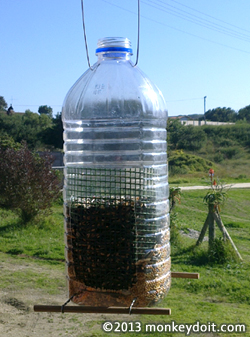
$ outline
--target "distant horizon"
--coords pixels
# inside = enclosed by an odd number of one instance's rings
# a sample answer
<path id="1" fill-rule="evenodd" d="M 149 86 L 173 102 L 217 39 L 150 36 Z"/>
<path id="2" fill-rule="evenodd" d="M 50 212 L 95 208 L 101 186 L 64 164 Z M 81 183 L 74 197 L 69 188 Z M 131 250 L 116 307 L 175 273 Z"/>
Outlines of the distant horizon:
<path id="1" fill-rule="evenodd" d="M 180 114 L 182 113 L 175 115 L 170 115 L 168 112 L 168 117 L 172 117 L 189 116 L 193 116 L 191 115 L 198 116 L 204 116 L 204 113 L 196 113 Z M 18 113 L 23 114 L 28 110 L 30 110 L 32 113 L 36 113 L 39 114 L 38 111 L 32 111 L 31 109 L 29 109 L 29 108 L 24 111 L 17 111 L 14 106 L 14 104 L 12 104 L 13 109 L 14 113 Z M 56 114 L 53 110 L 53 117 L 54 117 L 59 113 L 60 115 L 61 111 L 57 111 Z M 219 108 L 225 108 L 223 107 L 218 107 L 211 109 L 205 111 L 207 112 L 207 111 Z M 231 110 L 233 110 L 237 113 L 239 112 L 233 109 Z M 6 111 L 10 106 L 9 104 L 8 107 L 7 106 Z M 243 107 L 238 110 L 245 108 L 246 107 Z M 38 110 L 39 106 L 38 106 L 37 110 Z M 1 113 L 4 111 L 0 111 Z M 48 104 L 47 106 L 49 106 Z"/>

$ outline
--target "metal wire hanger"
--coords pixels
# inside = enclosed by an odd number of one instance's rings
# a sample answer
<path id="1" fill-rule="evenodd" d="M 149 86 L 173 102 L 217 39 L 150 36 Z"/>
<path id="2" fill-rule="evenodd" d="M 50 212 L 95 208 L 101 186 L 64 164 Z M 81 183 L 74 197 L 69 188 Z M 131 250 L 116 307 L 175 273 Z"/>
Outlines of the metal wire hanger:
<path id="1" fill-rule="evenodd" d="M 82 21 L 83 25 L 84 36 L 86 52 L 88 64 L 89 68 L 93 71 L 93 69 L 90 64 L 90 60 L 89 57 L 87 41 L 85 24 L 84 13 L 84 9 L 83 0 L 81 0 L 81 1 Z M 138 0 L 138 21 L 137 38 L 137 50 L 136 61 L 133 67 L 137 66 L 139 58 L 139 51 L 140 33 L 140 0 Z"/>

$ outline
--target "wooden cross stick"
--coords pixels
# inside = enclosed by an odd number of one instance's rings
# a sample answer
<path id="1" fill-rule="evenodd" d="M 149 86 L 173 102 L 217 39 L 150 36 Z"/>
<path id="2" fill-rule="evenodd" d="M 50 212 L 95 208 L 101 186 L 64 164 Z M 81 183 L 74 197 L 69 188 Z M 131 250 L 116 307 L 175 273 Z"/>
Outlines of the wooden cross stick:
<path id="1" fill-rule="evenodd" d="M 130 311 L 130 307 L 104 307 L 82 306 L 66 306 L 63 308 L 63 312 L 72 313 L 96 313 L 119 314 L 136 314 L 159 315 L 171 315 L 171 309 L 163 308 L 157 308 L 137 307 L 133 307 Z M 37 312 L 62 312 L 62 307 L 57 305 L 34 305 L 34 311 Z"/>
<path id="2" fill-rule="evenodd" d="M 195 273 L 183 272 L 171 272 L 171 277 L 174 278 L 182 278 L 195 279 L 199 279 L 199 273 Z"/>

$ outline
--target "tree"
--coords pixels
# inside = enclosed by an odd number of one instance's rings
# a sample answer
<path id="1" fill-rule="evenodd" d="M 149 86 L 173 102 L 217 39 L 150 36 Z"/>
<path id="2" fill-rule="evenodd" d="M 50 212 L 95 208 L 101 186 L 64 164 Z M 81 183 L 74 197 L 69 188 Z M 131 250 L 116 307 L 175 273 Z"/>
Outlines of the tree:
<path id="1" fill-rule="evenodd" d="M 180 138 L 185 126 L 182 125 L 180 121 L 181 120 L 170 120 L 169 118 L 167 126 L 167 139 L 169 148 L 173 150 L 178 149 L 178 142 Z"/>
<path id="2" fill-rule="evenodd" d="M 206 142 L 207 138 L 206 134 L 202 128 L 190 125 L 186 126 L 182 125 L 180 121 L 179 120 L 169 121 L 167 128 L 167 132 L 168 142 L 169 145 L 171 150 L 184 149 L 182 150 L 196 151 L 200 149 L 204 144 Z"/>
<path id="3" fill-rule="evenodd" d="M 53 148 L 58 149 L 62 149 L 63 147 L 63 128 L 61 116 L 61 113 L 58 113 L 55 118 L 54 117 L 52 123 L 51 127 L 45 129 L 39 134 L 39 138 L 41 137 L 42 142 L 47 145 Z"/>
<path id="4" fill-rule="evenodd" d="M 201 148 L 205 143 L 207 139 L 207 138 L 206 134 L 202 128 L 190 125 L 183 127 L 183 131 L 178 141 L 178 149 L 182 149 L 192 151 L 196 151 L 201 149 Z"/>
<path id="5" fill-rule="evenodd" d="M 7 104 L 3 96 L 0 96 L 0 111 L 6 111 L 7 107 Z"/>
<path id="6" fill-rule="evenodd" d="M 205 114 L 205 119 L 207 120 L 221 122 L 235 122 L 237 118 L 237 114 L 234 109 L 223 107 L 224 108 L 217 107 L 217 108 L 208 110 Z"/>
<path id="7" fill-rule="evenodd" d="M 245 121 L 250 122 L 250 105 L 247 106 L 239 110 L 238 113 L 237 119 L 240 120 L 247 120 Z"/>
<path id="8" fill-rule="evenodd" d="M 30 110 L 31 109 L 26 109 L 25 112 L 25 114 L 30 114 L 35 113 Z"/>
<path id="9" fill-rule="evenodd" d="M 20 142 L 23 140 L 27 142 L 29 149 L 40 149 L 46 147 L 46 145 L 51 145 L 50 147 L 62 148 L 62 126 L 60 126 L 61 121 L 59 117 L 54 118 L 50 118 L 48 115 L 44 114 L 39 115 L 38 113 L 34 113 L 27 109 L 24 114 L 15 114 L 10 118 L 6 114 L 0 113 L 0 133 L 5 133 L 12 137 L 15 142 Z"/>
<path id="10" fill-rule="evenodd" d="M 52 114 L 53 110 L 50 106 L 44 105 L 43 106 L 39 106 L 38 112 L 40 115 L 43 114 L 47 115 L 52 118 Z"/>
<path id="11" fill-rule="evenodd" d="M 30 148 L 32 149 L 36 148 L 40 148 L 41 144 L 42 144 L 42 140 L 39 136 L 40 132 L 52 126 L 52 120 L 49 116 L 45 114 L 39 115 L 37 113 L 33 113 L 28 111 L 22 116 L 21 125 L 19 125 L 18 136 L 16 140 L 16 141 L 20 142 L 23 140 L 25 140 Z"/>

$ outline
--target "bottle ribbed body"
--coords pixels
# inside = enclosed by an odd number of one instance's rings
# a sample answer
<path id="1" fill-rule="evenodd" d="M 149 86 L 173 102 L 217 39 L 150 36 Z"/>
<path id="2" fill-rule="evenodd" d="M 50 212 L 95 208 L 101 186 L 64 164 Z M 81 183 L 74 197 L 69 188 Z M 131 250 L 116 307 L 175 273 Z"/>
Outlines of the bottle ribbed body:
<path id="1" fill-rule="evenodd" d="M 65 183 L 64 191 L 65 234 L 67 273 L 70 296 L 75 295 L 73 299 L 75 303 L 90 305 L 109 305 L 127 306 L 137 296 L 136 305 L 150 305 L 164 297 L 170 287 L 169 205 L 168 200 L 168 181 L 166 143 L 166 129 L 167 113 L 164 99 L 160 92 L 138 68 L 132 66 L 130 59 L 131 50 L 128 40 L 107 39 L 99 41 L 97 52 L 98 60 L 91 70 L 87 70 L 73 86 L 65 98 L 63 107 Z"/>

